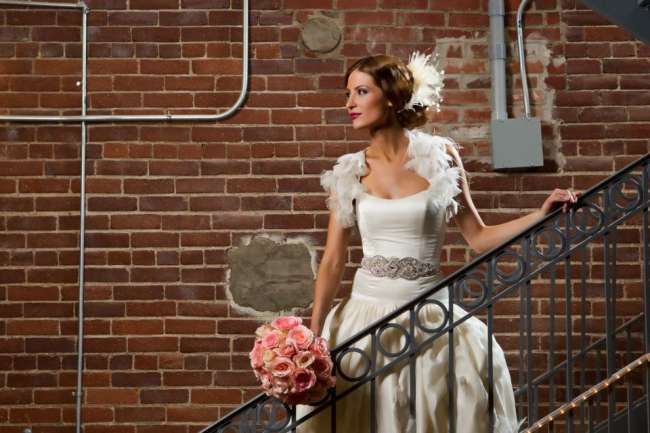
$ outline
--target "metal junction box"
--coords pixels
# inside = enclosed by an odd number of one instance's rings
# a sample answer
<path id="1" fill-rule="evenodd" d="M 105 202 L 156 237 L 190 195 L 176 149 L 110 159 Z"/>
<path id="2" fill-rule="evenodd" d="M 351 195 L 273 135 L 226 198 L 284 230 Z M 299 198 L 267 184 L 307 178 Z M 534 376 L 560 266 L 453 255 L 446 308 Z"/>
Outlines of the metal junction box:
<path id="1" fill-rule="evenodd" d="M 534 118 L 513 118 L 515 119 L 497 120 L 492 119 L 491 126 L 491 136 L 493 169 L 540 167 L 543 165 L 543 154 L 540 119 Z"/>

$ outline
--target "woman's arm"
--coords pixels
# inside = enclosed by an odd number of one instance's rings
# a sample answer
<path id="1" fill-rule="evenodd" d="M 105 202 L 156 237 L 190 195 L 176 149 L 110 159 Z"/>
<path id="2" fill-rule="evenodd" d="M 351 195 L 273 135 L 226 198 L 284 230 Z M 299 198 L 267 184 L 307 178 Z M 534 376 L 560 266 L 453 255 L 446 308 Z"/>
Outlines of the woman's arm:
<path id="1" fill-rule="evenodd" d="M 334 298 L 338 290 L 347 259 L 347 248 L 351 232 L 351 228 L 345 228 L 340 225 L 336 219 L 333 212 L 330 212 L 327 237 L 325 249 L 318 271 L 314 292 L 314 300 L 310 325 L 310 329 L 317 335 L 321 334 L 324 321 Z"/>
<path id="2" fill-rule="evenodd" d="M 543 219 L 545 215 L 552 211 L 559 203 L 563 203 L 563 211 L 567 210 L 569 205 L 575 203 L 580 192 L 575 194 L 567 190 L 555 189 L 540 208 L 522 217 L 498 225 L 486 225 L 482 220 L 472 200 L 466 174 L 461 170 L 462 179 L 461 184 L 462 191 L 457 198 L 460 208 L 454 219 L 462 234 L 471 248 L 479 254 L 489 250 L 499 245 Z M 463 168 L 461 159 L 457 151 L 452 147 L 448 145 L 448 151 L 452 156 L 457 166 Z"/>

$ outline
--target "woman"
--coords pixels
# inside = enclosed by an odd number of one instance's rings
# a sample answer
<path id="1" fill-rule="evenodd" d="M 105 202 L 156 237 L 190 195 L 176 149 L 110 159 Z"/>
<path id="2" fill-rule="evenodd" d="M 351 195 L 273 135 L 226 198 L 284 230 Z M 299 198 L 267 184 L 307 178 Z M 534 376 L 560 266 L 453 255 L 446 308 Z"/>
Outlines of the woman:
<path id="1" fill-rule="evenodd" d="M 414 129 L 426 123 L 426 109 L 438 103 L 441 78 L 427 57 L 415 53 L 407 66 L 398 58 L 382 55 L 366 57 L 353 64 L 346 73 L 347 97 L 346 107 L 352 119 L 353 129 L 367 129 L 372 139 L 365 150 L 340 156 L 333 169 L 322 173 L 321 184 L 330 193 L 327 203 L 331 210 L 326 245 L 317 277 L 311 324 L 312 331 L 327 338 L 332 348 L 435 285 L 442 277 L 439 271 L 439 257 L 447 223 L 453 220 L 472 249 L 479 253 L 493 248 L 541 219 L 557 205 L 562 204 L 565 211 L 577 198 L 571 191 L 556 189 L 536 212 L 503 224 L 488 226 L 484 224 L 473 203 L 461 160 L 455 142 Z M 409 406 L 410 375 L 407 363 L 389 370 L 375 380 L 376 431 L 382 433 L 412 432 L 423 433 L 447 433 L 449 423 L 447 374 L 448 370 L 448 337 L 442 336 L 416 358 L 415 407 Z M 454 331 L 455 402 L 454 422 L 458 433 L 488 432 L 487 349 L 487 328 L 480 320 L 471 317 Z M 495 432 L 514 433 L 518 426 L 510 377 L 502 350 L 495 340 L 493 346 Z M 370 384 L 366 384 L 338 402 L 336 409 L 336 432 L 355 433 L 371 432 Z M 364 254 L 361 267 L 355 273 L 351 294 L 330 311 L 330 306 L 338 289 L 346 261 L 351 228 L 357 222 Z M 337 375 L 337 394 L 351 385 L 344 377 L 358 377 L 366 367 L 360 356 L 345 356 L 341 362 L 341 370 Z M 299 426 L 298 432 L 330 432 L 331 428 L 329 408 Z M 390 329 L 381 336 L 381 344 L 388 352 L 399 352 L 405 340 L 397 330 Z M 443 321 L 442 308 L 429 303 L 420 312 L 420 320 L 432 328 Z M 432 297 L 446 306 L 449 294 L 443 289 Z M 367 338 L 353 345 L 370 354 L 370 342 Z M 297 408 L 298 420 L 313 408 L 300 404 Z M 391 361 L 378 352 L 377 368 Z M 392 321 L 409 327 L 407 314 Z M 416 327 L 416 341 L 429 337 Z M 465 311 L 454 305 L 454 316 L 462 317 Z"/>

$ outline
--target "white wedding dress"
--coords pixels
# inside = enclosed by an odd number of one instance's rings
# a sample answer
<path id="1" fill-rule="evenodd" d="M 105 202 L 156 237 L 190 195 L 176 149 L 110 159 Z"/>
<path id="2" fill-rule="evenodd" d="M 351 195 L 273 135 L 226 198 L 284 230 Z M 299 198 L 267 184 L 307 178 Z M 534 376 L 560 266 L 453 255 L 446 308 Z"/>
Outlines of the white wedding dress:
<path id="1" fill-rule="evenodd" d="M 328 206 L 343 226 L 358 224 L 364 256 L 411 257 L 433 265 L 434 272 L 414 279 L 410 278 L 379 276 L 361 266 L 355 273 L 351 294 L 329 312 L 324 323 L 322 334 L 333 348 L 431 287 L 443 277 L 439 272 L 439 258 L 445 235 L 446 224 L 457 211 L 456 195 L 461 191 L 459 187 L 461 167 L 454 166 L 444 146 L 455 145 L 451 140 L 416 130 L 404 130 L 409 139 L 408 154 L 411 158 L 405 166 L 430 181 L 429 189 L 398 199 L 386 199 L 370 195 L 359 179 L 368 173 L 364 151 L 342 155 L 332 169 L 322 173 L 321 182 L 326 191 L 335 193 Z M 416 358 L 415 402 L 414 409 L 409 408 L 410 369 L 407 361 L 377 377 L 375 387 L 376 433 L 448 433 L 449 418 L 448 379 L 449 341 L 446 332 Z M 474 317 L 456 327 L 454 332 L 455 406 L 454 422 L 458 433 L 488 433 L 488 370 L 487 327 Z M 518 427 L 512 386 L 504 355 L 499 345 L 493 340 L 493 385 L 495 433 L 515 433 Z M 336 408 L 336 433 L 371 433 L 371 383 L 366 383 L 338 402 Z M 299 433 L 325 433 L 331 431 L 330 412 L 328 408 L 297 427 Z M 433 328 L 443 323 L 443 310 L 432 302 L 420 310 L 419 317 L 423 325 Z M 404 345 L 404 337 L 396 328 L 388 328 L 380 338 L 382 346 L 389 352 L 399 352 Z M 359 354 L 350 354 L 342 359 L 341 368 L 347 377 L 358 377 L 366 368 Z M 448 307 L 448 293 L 445 288 L 431 297 Z M 352 384 L 337 373 L 337 394 L 342 392 Z M 365 338 L 353 346 L 371 354 L 370 340 Z M 313 406 L 297 405 L 297 420 L 313 410 Z M 408 312 L 392 321 L 409 329 Z M 416 327 L 416 343 L 431 336 Z M 392 360 L 377 352 L 377 368 Z M 462 317 L 466 312 L 454 304 L 454 318 Z"/>

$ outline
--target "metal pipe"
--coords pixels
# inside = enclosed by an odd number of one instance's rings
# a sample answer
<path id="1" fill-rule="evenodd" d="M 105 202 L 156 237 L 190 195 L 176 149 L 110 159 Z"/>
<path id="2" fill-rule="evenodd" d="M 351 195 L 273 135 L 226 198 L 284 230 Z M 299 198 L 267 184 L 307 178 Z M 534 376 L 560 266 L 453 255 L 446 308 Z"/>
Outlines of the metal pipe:
<path id="1" fill-rule="evenodd" d="M 0 115 L 0 121 L 23 122 L 53 122 L 57 123 L 78 122 L 100 123 L 104 122 L 179 121 L 218 121 L 228 117 L 241 107 L 246 97 L 246 92 L 248 88 L 249 74 L 249 48 L 248 44 L 249 36 L 249 0 L 244 0 L 242 8 L 243 33 L 242 46 L 243 50 L 242 61 L 242 83 L 239 96 L 235 103 L 227 110 L 217 114 L 203 115 L 195 114 L 173 115 L 168 113 L 163 115 L 93 115 L 89 116 L 84 113 L 80 116 L 22 116 Z M 6 0 L 0 0 L 0 4 L 6 4 L 26 6 L 38 5 L 44 7 L 57 7 L 58 3 L 34 2 L 26 2 Z M 77 4 L 62 4 L 68 7 L 76 7 L 83 8 L 87 7 L 82 1 Z"/>
<path id="2" fill-rule="evenodd" d="M 215 115 L 135 115 L 105 116 L 87 116 L 87 16 L 90 10 L 82 0 L 77 3 L 61 3 L 33 2 L 13 0 L 0 0 L 0 5 L 8 5 L 47 8 L 67 8 L 82 9 L 82 43 L 81 116 L 0 116 L 0 121 L 17 122 L 81 122 L 81 134 L 80 157 L 81 170 L 80 175 L 80 200 L 79 273 L 78 312 L 77 377 L 75 397 L 76 403 L 76 433 L 81 433 L 82 419 L 84 355 L 83 341 L 84 335 L 84 297 L 85 241 L 86 193 L 85 188 L 86 172 L 85 168 L 86 160 L 87 122 L 163 121 L 216 121 L 226 118 L 236 111 L 243 103 L 245 99 L 249 80 L 249 44 L 249 0 L 244 0 L 242 8 L 242 23 L 243 31 L 242 46 L 243 50 L 242 61 L 242 84 L 238 99 L 230 108 L 223 112 Z"/>
<path id="3" fill-rule="evenodd" d="M 507 112 L 506 91 L 506 69 L 505 65 L 506 55 L 506 51 L 504 29 L 504 21 L 505 11 L 504 0 L 489 0 L 489 49 L 490 66 L 492 87 L 491 97 L 492 103 L 492 120 L 504 120 L 508 118 Z"/>
<path id="4" fill-rule="evenodd" d="M 516 20 L 518 43 L 519 60 L 524 102 L 525 112 L 525 117 L 530 119 L 531 115 L 529 91 L 527 80 L 527 74 L 525 60 L 524 38 L 523 31 L 523 14 L 525 9 L 530 1 L 531 0 L 523 0 L 520 4 L 518 8 Z"/>
<path id="5" fill-rule="evenodd" d="M 87 7 L 83 0 L 76 3 L 63 3 L 41 2 L 31 1 L 9 0 L 1 0 L 0 4 L 7 5 L 21 6 L 47 8 L 58 8 L 79 9 L 83 9 Z"/>
<path id="6" fill-rule="evenodd" d="M 76 394 L 76 433 L 81 433 L 83 394 L 84 347 L 84 323 L 85 253 L 85 227 L 86 205 L 86 191 L 85 187 L 86 173 L 86 151 L 87 129 L 86 122 L 81 122 L 80 164 L 80 206 L 79 251 L 79 268 L 78 277 L 79 283 L 78 304 L 77 371 Z M 82 11 L 82 52 L 81 109 L 82 115 L 86 115 L 87 103 L 87 17 L 89 13 L 89 9 L 85 6 Z"/>

